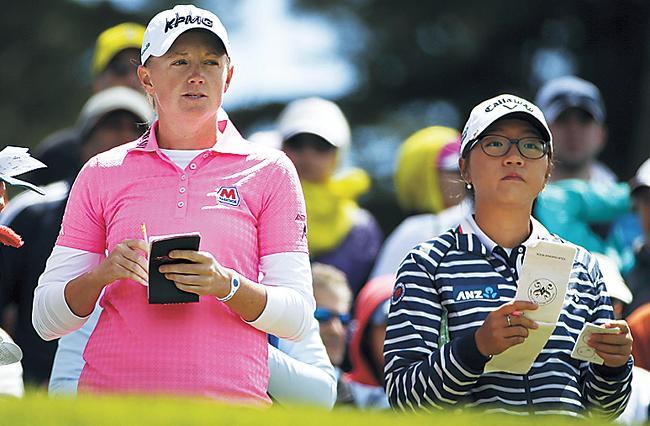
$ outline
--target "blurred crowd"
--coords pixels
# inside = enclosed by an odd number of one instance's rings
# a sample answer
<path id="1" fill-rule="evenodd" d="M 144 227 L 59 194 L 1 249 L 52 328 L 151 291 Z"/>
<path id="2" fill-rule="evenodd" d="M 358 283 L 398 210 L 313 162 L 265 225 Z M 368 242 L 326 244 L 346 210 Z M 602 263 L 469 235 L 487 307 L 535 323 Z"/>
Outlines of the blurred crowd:
<path id="1" fill-rule="evenodd" d="M 316 353 L 323 345 L 330 363 L 314 354 L 311 348 L 271 341 L 272 346 L 314 369 L 314 382 L 287 399 L 310 404 L 351 406 L 366 409 L 389 409 L 389 404 L 384 388 L 384 341 L 397 270 L 408 251 L 418 244 L 457 226 L 473 206 L 459 169 L 461 131 L 433 124 L 405 137 L 395 160 L 394 192 L 404 220 L 386 236 L 372 213 L 358 203 L 373 183 L 366 170 L 340 167 L 353 142 L 347 117 L 333 101 L 314 97 L 291 101 L 277 118 L 274 130 L 247 135 L 250 141 L 284 151 L 297 170 L 306 204 L 307 234 L 320 339 Z M 83 360 L 71 350 L 85 340 L 83 333 L 52 341 L 43 341 L 31 325 L 34 291 L 55 243 L 73 180 L 85 162 L 99 153 L 138 138 L 155 116 L 135 74 L 145 28 L 137 24 L 126 23 L 104 30 L 97 39 L 92 65 L 93 93 L 79 113 L 76 123 L 54 132 L 37 145 L 33 155 L 49 166 L 25 178 L 45 188 L 45 197 L 26 191 L 10 199 L 0 217 L 0 222 L 23 236 L 24 248 L 0 247 L 0 325 L 23 350 L 22 370 L 13 366 L 0 367 L 0 392 L 21 397 L 24 384 L 50 388 L 50 392 L 74 392 Z M 535 202 L 533 214 L 550 232 L 597 254 L 617 319 L 627 319 L 634 338 L 634 392 L 622 421 L 648 420 L 650 369 L 650 159 L 642 164 L 629 182 L 623 182 L 598 158 L 609 138 L 605 105 L 597 86 L 574 75 L 551 80 L 539 88 L 534 102 L 542 109 L 553 135 L 554 155 L 550 182 Z M 316 392 L 318 369 L 334 379 L 335 388 Z M 285 401 L 270 388 L 268 393 L 281 403 Z M 85 339 L 94 326 L 88 321 Z M 78 340 L 67 346 L 63 339 Z"/>

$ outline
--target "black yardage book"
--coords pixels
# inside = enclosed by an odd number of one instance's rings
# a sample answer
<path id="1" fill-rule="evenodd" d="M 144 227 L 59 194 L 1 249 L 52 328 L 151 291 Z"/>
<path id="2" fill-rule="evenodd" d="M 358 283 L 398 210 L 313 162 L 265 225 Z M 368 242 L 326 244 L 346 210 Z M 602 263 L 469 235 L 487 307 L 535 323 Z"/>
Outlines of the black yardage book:
<path id="1" fill-rule="evenodd" d="M 200 234 L 196 233 L 189 234 L 169 235 L 150 238 L 149 271 L 148 300 L 150 304 L 190 303 L 199 301 L 199 295 L 183 291 L 177 288 L 173 281 L 167 279 L 163 274 L 159 272 L 159 267 L 164 264 L 181 263 L 186 263 L 188 260 L 180 259 L 171 259 L 168 255 L 170 251 L 177 250 L 193 250 L 198 251 L 200 242 Z"/>

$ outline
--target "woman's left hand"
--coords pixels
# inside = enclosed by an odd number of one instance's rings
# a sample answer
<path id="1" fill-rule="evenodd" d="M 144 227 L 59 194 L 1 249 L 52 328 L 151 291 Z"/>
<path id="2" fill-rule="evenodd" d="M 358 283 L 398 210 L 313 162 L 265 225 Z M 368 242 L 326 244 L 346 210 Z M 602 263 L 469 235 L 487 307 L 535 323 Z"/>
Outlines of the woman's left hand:
<path id="1" fill-rule="evenodd" d="M 219 264 L 210 253 L 190 250 L 174 250 L 169 253 L 169 258 L 186 260 L 188 263 L 169 264 L 160 266 L 159 271 L 164 274 L 167 279 L 174 281 L 177 287 L 182 290 L 200 295 L 209 295 L 221 298 L 225 297 L 230 291 L 230 282 L 233 272 L 229 269 Z"/>
<path id="2" fill-rule="evenodd" d="M 618 327 L 621 331 L 616 334 L 594 333 L 591 336 L 588 343 L 604 361 L 604 365 L 611 367 L 620 367 L 626 364 L 632 352 L 632 345 L 633 339 L 626 321 L 622 320 L 616 320 L 603 325 L 607 328 L 613 328 Z"/>

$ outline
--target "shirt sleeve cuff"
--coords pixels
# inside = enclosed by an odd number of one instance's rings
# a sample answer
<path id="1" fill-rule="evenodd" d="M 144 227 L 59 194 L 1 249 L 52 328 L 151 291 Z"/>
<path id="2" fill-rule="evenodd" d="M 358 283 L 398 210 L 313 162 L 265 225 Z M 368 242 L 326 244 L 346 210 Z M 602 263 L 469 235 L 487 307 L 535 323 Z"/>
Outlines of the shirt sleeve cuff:
<path id="1" fill-rule="evenodd" d="M 628 375 L 631 369 L 633 364 L 633 360 L 631 356 L 630 356 L 627 363 L 619 367 L 609 367 L 605 365 L 592 364 L 592 367 L 597 374 L 602 377 L 610 381 L 617 379 L 622 379 Z"/>
<path id="2" fill-rule="evenodd" d="M 484 356 L 478 349 L 475 339 L 475 333 L 468 333 L 451 341 L 452 342 L 452 348 L 454 356 L 458 358 L 461 363 L 473 370 L 472 372 L 480 373 L 484 370 L 486 363 L 492 358 L 489 356 Z"/>

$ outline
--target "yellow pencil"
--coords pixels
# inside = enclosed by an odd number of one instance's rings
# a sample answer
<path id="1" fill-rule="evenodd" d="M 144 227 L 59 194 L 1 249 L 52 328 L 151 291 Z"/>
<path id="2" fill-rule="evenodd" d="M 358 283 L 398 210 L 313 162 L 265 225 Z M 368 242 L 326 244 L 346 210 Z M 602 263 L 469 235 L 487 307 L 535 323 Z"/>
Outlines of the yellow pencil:
<path id="1" fill-rule="evenodd" d="M 144 240 L 147 244 L 149 243 L 147 233 L 146 226 L 144 222 L 141 225 L 141 229 Z"/>

